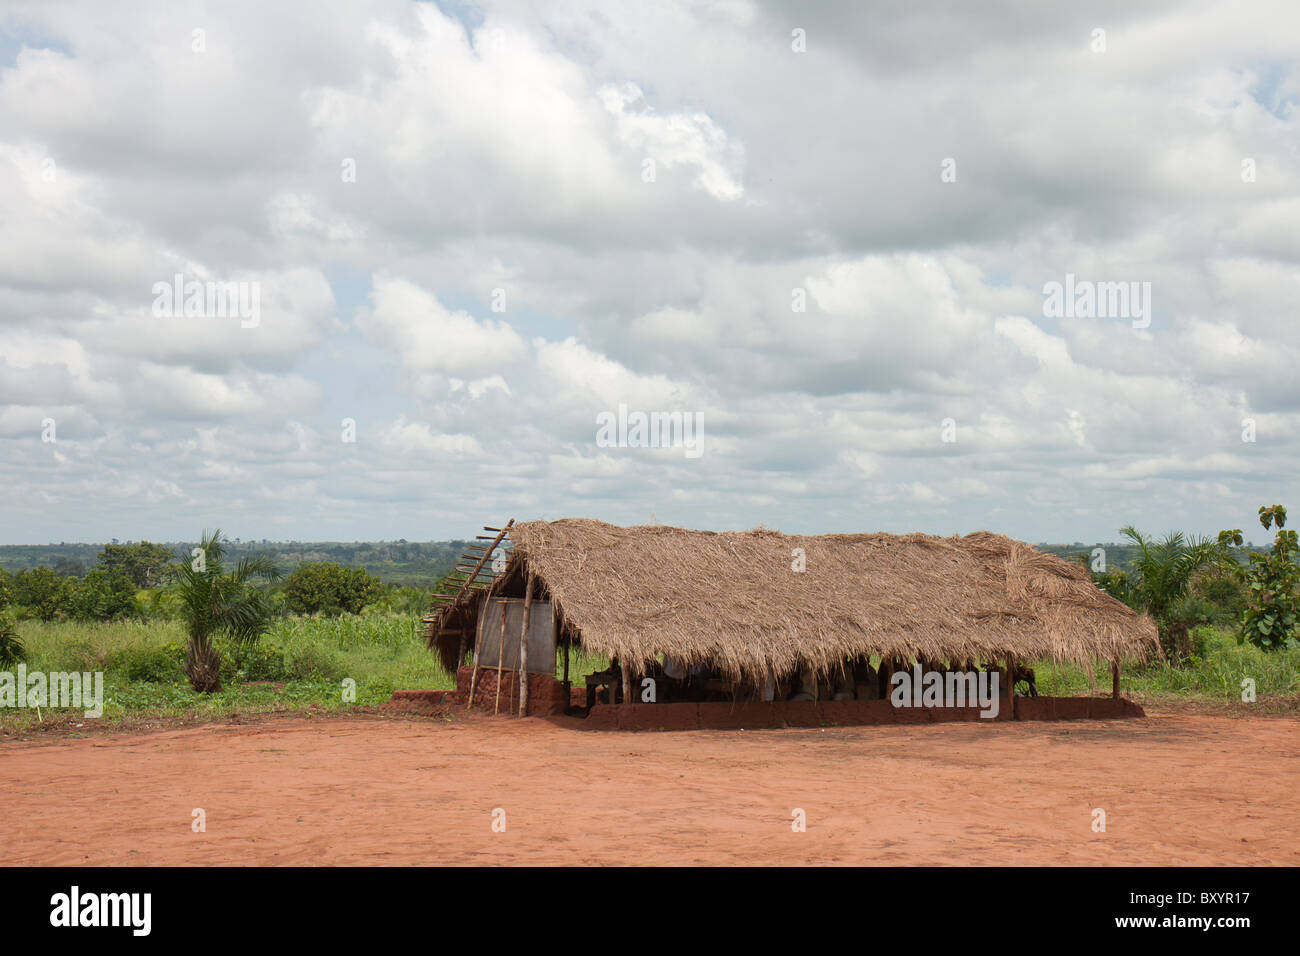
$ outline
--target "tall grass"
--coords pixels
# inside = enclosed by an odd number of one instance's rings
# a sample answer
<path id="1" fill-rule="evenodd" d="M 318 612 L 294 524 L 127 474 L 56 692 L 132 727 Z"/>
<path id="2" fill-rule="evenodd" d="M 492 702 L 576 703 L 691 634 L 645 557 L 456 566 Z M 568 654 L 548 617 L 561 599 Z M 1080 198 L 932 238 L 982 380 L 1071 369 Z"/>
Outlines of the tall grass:
<path id="1" fill-rule="evenodd" d="M 453 689 L 455 682 L 425 646 L 416 617 L 377 613 L 360 616 L 279 618 L 251 650 L 223 646 L 223 691 L 202 695 L 191 690 L 182 670 L 186 633 L 181 622 L 161 620 L 93 623 L 21 621 L 17 628 L 27 647 L 28 671 L 103 671 L 105 698 L 104 717 L 112 720 L 143 712 L 163 717 L 222 716 L 241 711 L 297 709 L 345 709 L 354 705 L 378 706 L 398 688 Z M 0 710 L 0 726 L 7 731 L 49 718 L 29 710 Z M 344 680 L 355 681 L 356 702 L 344 701 Z"/>
<path id="2" fill-rule="evenodd" d="M 423 646 L 419 621 L 414 617 L 391 614 L 376 613 L 363 615 L 343 615 L 332 617 L 289 617 L 277 619 L 264 637 L 268 641 L 281 644 L 300 640 L 323 641 L 333 647 L 345 649 L 384 647 L 394 649 L 415 645 Z"/>
<path id="3" fill-rule="evenodd" d="M 21 621 L 16 627 L 27 648 L 27 668 L 32 671 L 104 671 L 105 717 L 110 720 L 150 717 L 219 717 L 242 711 L 323 709 L 336 710 L 354 706 L 343 699 L 344 680 L 355 681 L 356 705 L 377 707 L 399 688 L 452 689 L 456 681 L 426 647 L 416 616 L 373 612 L 358 616 L 285 618 L 277 620 L 254 648 L 242 654 L 224 647 L 223 691 L 199 695 L 190 688 L 181 668 L 186 634 L 180 622 L 163 620 L 92 623 Z M 1175 668 L 1163 662 L 1124 670 L 1122 690 L 1141 697 L 1240 703 L 1243 679 L 1252 678 L 1260 701 L 1294 701 L 1300 689 L 1300 645 L 1269 654 L 1236 642 L 1230 634 L 1206 626 L 1193 632 L 1193 657 L 1187 667 Z M 1099 661 L 1090 681 L 1088 668 L 1033 661 L 1041 695 L 1074 696 L 1110 692 L 1110 667 Z M 575 648 L 570 655 L 570 678 L 580 686 L 584 675 L 607 668 L 609 659 Z M 0 710 L 0 727 L 7 733 L 50 717 L 49 710 L 39 717 L 29 710 Z M 555 675 L 562 677 L 562 655 L 557 655 Z"/>
<path id="4" fill-rule="evenodd" d="M 1164 661 L 1122 669 L 1121 691 L 1157 698 L 1164 696 L 1211 699 L 1223 702 L 1241 702 L 1244 679 L 1253 679 L 1257 697 L 1288 697 L 1300 693 L 1300 645 L 1294 643 L 1279 652 L 1266 653 L 1248 644 L 1239 645 L 1230 633 L 1208 626 L 1195 629 L 1192 636 L 1193 654 L 1187 666 L 1175 667 Z M 1088 670 L 1075 664 L 1054 665 L 1047 660 L 1033 663 L 1039 693 L 1048 696 L 1075 696 L 1098 692 L 1109 692 L 1111 684 L 1109 665 L 1098 661 L 1090 684 Z"/>

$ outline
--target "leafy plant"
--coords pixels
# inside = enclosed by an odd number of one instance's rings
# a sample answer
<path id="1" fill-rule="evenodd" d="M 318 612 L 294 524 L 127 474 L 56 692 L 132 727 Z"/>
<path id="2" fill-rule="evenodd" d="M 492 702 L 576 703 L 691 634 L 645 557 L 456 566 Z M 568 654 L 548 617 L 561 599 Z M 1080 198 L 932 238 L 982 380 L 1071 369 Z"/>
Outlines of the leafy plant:
<path id="1" fill-rule="evenodd" d="M 300 565 L 284 579 L 283 589 L 287 606 L 294 612 L 336 614 L 342 612 L 356 614 L 384 591 L 380 581 L 361 568 L 347 568 L 332 562 L 308 562 Z"/>
<path id="2" fill-rule="evenodd" d="M 19 663 L 26 658 L 26 651 L 24 643 L 18 634 L 13 618 L 7 613 L 0 610 L 0 666 L 7 666 Z"/>
<path id="3" fill-rule="evenodd" d="M 1193 575 L 1202 567 L 1220 560 L 1225 550 L 1221 540 L 1186 536 L 1179 532 L 1168 532 L 1163 539 L 1149 538 L 1130 525 L 1120 529 L 1120 533 L 1134 542 L 1139 552 L 1133 563 L 1133 572 L 1128 579 L 1130 604 L 1149 613 L 1159 628 L 1162 649 L 1170 660 L 1182 662 L 1190 656 L 1189 629 L 1196 621 L 1179 612 L 1188 609 L 1183 602 L 1188 593 Z"/>
<path id="4" fill-rule="evenodd" d="M 51 568 L 41 567 L 21 570 L 14 575 L 13 602 L 29 609 L 33 616 L 43 621 L 52 621 L 65 610 L 74 582 L 60 575 Z"/>
<path id="5" fill-rule="evenodd" d="M 145 541 L 128 544 L 106 544 L 98 556 L 99 566 L 108 572 L 117 571 L 126 577 L 139 589 L 154 587 L 162 583 L 168 571 L 168 565 L 175 560 L 175 555 L 170 547 Z"/>
<path id="6" fill-rule="evenodd" d="M 191 562 L 181 564 L 173 587 L 180 601 L 188 636 L 184 669 L 194 690 L 205 693 L 221 690 L 220 668 L 221 656 L 214 638 L 225 635 L 239 649 L 252 646 L 269 625 L 275 611 L 267 593 L 253 584 L 257 578 L 269 581 L 278 579 L 279 573 L 267 555 L 241 558 L 233 571 L 226 572 L 223 566 L 224 550 L 220 529 L 204 534 Z"/>
<path id="7" fill-rule="evenodd" d="M 183 674 L 184 650 L 178 642 L 169 642 L 156 646 L 125 647 L 115 651 L 108 656 L 109 669 L 120 671 L 127 680 L 140 682 L 163 683 L 177 681 Z"/>
<path id="8" fill-rule="evenodd" d="M 1266 530 L 1277 527 L 1272 551 L 1265 554 L 1249 553 L 1247 566 L 1234 565 L 1248 592 L 1248 604 L 1242 615 L 1238 642 L 1248 642 L 1265 651 L 1280 650 L 1295 633 L 1300 616 L 1300 568 L 1294 559 L 1298 549 L 1296 530 L 1284 530 L 1287 514 L 1283 505 L 1259 508 L 1259 521 Z M 1241 529 L 1220 532 L 1219 540 L 1225 547 L 1242 545 Z"/>
<path id="9" fill-rule="evenodd" d="M 85 577 L 71 586 L 68 603 L 72 616 L 83 621 L 102 621 L 137 615 L 139 611 L 135 598 L 136 588 L 130 579 L 120 571 L 97 568 L 87 573 Z"/>

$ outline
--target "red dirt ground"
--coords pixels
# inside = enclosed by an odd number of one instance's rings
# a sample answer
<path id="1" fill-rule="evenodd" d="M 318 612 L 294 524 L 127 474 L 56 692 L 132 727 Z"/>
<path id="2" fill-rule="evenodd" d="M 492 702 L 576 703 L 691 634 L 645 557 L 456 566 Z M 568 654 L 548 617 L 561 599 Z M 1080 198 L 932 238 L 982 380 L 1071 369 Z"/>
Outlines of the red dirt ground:
<path id="1" fill-rule="evenodd" d="M 1112 721 L 654 733 L 594 733 L 547 721 L 457 717 L 453 720 L 389 718 L 289 719 L 0 745 L 0 864 L 766 864 L 1213 864 L 1300 864 L 1300 721 L 1290 718 L 1235 719 L 1174 715 Z M 1107 813 L 1107 832 L 1093 833 L 1091 812 L 1099 806 Z M 191 832 L 191 810 L 205 809 L 207 832 Z M 806 811 L 807 832 L 791 832 L 792 809 Z M 493 808 L 506 810 L 506 833 L 491 831 Z"/>

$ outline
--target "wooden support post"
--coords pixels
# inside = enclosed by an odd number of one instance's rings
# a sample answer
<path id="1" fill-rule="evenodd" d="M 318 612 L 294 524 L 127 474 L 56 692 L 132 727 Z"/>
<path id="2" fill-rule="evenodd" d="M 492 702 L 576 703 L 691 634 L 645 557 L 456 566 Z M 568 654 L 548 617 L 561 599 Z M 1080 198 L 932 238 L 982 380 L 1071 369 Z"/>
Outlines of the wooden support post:
<path id="1" fill-rule="evenodd" d="M 1112 696 L 1116 699 L 1120 699 L 1120 670 L 1118 656 L 1112 662 Z"/>
<path id="2" fill-rule="evenodd" d="M 563 667 L 563 681 L 566 704 L 567 708 L 568 702 L 571 684 L 570 679 L 570 643 L 566 640 L 563 645 L 564 650 Z"/>
<path id="3" fill-rule="evenodd" d="M 531 607 L 533 598 L 534 576 L 531 566 L 526 574 L 526 589 L 520 638 L 519 661 L 520 685 L 520 716 L 527 716 L 528 708 L 528 671 L 527 666 L 528 636 L 531 618 Z"/>
<path id="4" fill-rule="evenodd" d="M 1014 720 L 1015 716 L 1015 705 L 1014 692 L 1016 660 L 1014 655 L 1008 655 L 1006 660 L 1007 702 L 1008 714 L 1007 719 Z"/>
<path id="5" fill-rule="evenodd" d="M 502 680 L 502 673 L 504 646 L 504 642 L 506 634 L 506 621 L 508 605 L 506 599 L 502 598 L 500 602 L 501 610 L 501 622 L 499 640 L 499 656 L 496 674 L 496 696 L 494 706 L 494 715 L 499 713 L 500 692 Z"/>
<path id="6" fill-rule="evenodd" d="M 473 655 L 474 660 L 467 704 L 467 712 L 472 706 L 479 665 L 479 650 L 480 646 L 486 607 L 488 602 L 485 598 L 481 603 L 476 625 L 476 634 Z"/>
<path id="7" fill-rule="evenodd" d="M 622 681 L 623 702 L 626 704 L 632 702 L 631 669 L 630 665 L 620 660 Z"/>

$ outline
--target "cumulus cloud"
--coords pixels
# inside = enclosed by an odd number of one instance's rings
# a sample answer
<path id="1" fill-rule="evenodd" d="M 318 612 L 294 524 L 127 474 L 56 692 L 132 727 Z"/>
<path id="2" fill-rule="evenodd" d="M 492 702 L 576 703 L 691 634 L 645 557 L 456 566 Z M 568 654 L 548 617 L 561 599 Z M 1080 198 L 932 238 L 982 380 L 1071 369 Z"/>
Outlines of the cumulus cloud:
<path id="1" fill-rule="evenodd" d="M 0 518 L 12 540 L 193 535 L 205 521 L 247 536 L 434 537 L 469 533 L 481 520 L 579 514 L 614 520 L 799 530 L 999 530 L 1038 540 L 1110 539 L 1118 526 L 1234 528 L 1263 501 L 1284 500 L 1300 447 L 1300 340 L 1293 307 L 1300 293 L 1299 20 L 1285 0 L 1138 5 L 1112 0 L 1086 10 L 999 0 L 972 11 L 923 3 L 870 7 L 749 0 L 610 8 L 594 0 L 492 1 L 473 6 L 368 0 L 324 19 L 308 0 L 269 6 L 239 0 L 202 10 L 171 3 L 21 5 L 1 17 L 0 141 L 0 480 L 10 491 Z M 665 449 L 597 447 L 595 416 L 620 408 L 702 415 L 707 451 L 694 461 Z M 1139 329 L 1125 316 L 1055 318 L 1044 309 L 1043 286 L 1066 278 L 1151 283 L 1151 324 Z M 153 287 L 176 276 L 258 289 L 261 319 L 155 314 Z M 1107 28 L 1106 52 L 1089 47 L 1097 25 Z M 793 28 L 805 30 L 806 51 L 791 49 Z"/>

